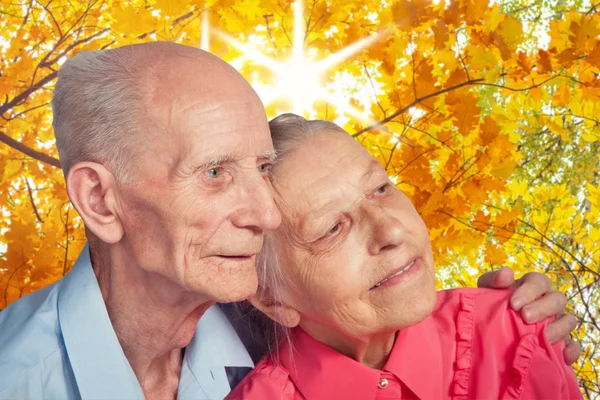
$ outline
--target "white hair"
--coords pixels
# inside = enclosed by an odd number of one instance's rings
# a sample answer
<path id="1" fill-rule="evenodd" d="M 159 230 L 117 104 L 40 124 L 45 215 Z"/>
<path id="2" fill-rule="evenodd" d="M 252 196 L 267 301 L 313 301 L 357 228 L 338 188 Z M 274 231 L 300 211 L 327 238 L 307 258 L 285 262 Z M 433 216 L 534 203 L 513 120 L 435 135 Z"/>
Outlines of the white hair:
<path id="1" fill-rule="evenodd" d="M 308 120 L 295 114 L 287 113 L 279 116 L 269 122 L 270 131 L 277 156 L 277 162 L 281 162 L 290 153 L 304 142 L 319 133 L 328 132 L 339 132 L 347 134 L 345 130 L 334 123 L 323 120 Z M 274 237 L 272 233 L 266 233 L 263 246 L 257 257 L 257 270 L 259 281 L 261 287 L 259 296 L 267 296 L 271 298 L 262 298 L 266 301 L 282 302 L 281 292 L 284 287 L 289 287 L 293 284 L 284 276 L 281 270 L 280 262 L 277 256 Z M 282 340 L 289 341 L 289 331 L 284 327 L 275 323 L 268 324 L 263 321 L 258 321 L 267 340 L 268 350 L 278 359 L 278 346 Z M 274 182 L 278 179 L 275 174 Z"/>
<path id="2" fill-rule="evenodd" d="M 144 86 L 139 75 L 139 68 L 135 68 L 132 45 L 112 50 L 85 51 L 65 62 L 59 71 L 52 102 L 54 119 L 53 124 L 57 147 L 65 177 L 72 166 L 78 162 L 89 161 L 103 164 L 122 183 L 132 178 L 132 163 L 128 162 L 135 153 L 135 149 L 140 142 L 140 124 L 144 110 L 143 104 Z"/>
<path id="3" fill-rule="evenodd" d="M 319 133 L 327 131 L 341 132 L 347 135 L 346 131 L 334 123 L 323 120 L 308 120 L 295 114 L 289 113 L 285 113 L 275 118 L 269 122 L 269 126 L 274 148 L 277 154 L 277 159 L 280 163 L 291 152 L 304 142 Z M 280 300 L 279 294 L 283 286 L 291 283 L 286 282 L 281 272 L 273 238 L 271 233 L 266 233 L 263 247 L 257 257 L 257 267 L 259 274 L 259 279 L 264 287 L 267 288 L 275 300 Z M 276 176 L 272 180 L 276 182 Z"/>

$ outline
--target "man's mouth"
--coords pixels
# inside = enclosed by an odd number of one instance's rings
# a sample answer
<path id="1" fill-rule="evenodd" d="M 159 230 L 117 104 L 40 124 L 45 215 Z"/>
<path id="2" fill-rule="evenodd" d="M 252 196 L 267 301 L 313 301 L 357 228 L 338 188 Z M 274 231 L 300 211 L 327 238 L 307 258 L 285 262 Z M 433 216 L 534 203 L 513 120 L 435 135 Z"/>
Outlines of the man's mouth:
<path id="1" fill-rule="evenodd" d="M 231 255 L 218 255 L 218 257 L 233 261 L 245 261 L 253 258 L 256 254 L 257 253 L 247 253 L 249 254 Z"/>
<path id="2" fill-rule="evenodd" d="M 383 280 L 379 282 L 370 289 L 374 289 L 377 288 L 386 282 L 391 279 L 399 276 L 410 270 L 413 265 L 415 264 L 416 260 L 417 259 L 413 259 L 412 261 L 401 269 L 391 275 L 387 277 Z"/>

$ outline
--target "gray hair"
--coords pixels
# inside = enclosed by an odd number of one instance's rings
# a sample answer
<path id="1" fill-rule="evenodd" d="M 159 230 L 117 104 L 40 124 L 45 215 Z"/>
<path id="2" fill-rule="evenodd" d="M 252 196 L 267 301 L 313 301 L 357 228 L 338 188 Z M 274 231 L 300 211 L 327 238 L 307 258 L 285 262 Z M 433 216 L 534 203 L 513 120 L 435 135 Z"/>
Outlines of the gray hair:
<path id="1" fill-rule="evenodd" d="M 334 123 L 323 120 L 308 120 L 295 114 L 287 113 L 279 116 L 269 122 L 270 131 L 279 163 L 288 154 L 304 142 L 317 134 L 325 132 L 337 132 L 348 134 L 344 129 Z M 281 270 L 275 247 L 275 241 L 272 233 L 266 233 L 263 246 L 257 257 L 257 269 L 260 286 L 267 290 L 273 301 L 281 301 L 281 292 L 283 287 L 289 287 L 292 283 L 286 279 Z M 267 323 L 260 321 L 267 340 L 268 349 L 278 359 L 278 345 L 282 340 L 289 341 L 289 331 L 284 327 L 278 324 Z"/>
<path id="2" fill-rule="evenodd" d="M 144 87 L 132 60 L 133 47 L 129 46 L 113 50 L 85 51 L 65 62 L 59 71 L 52 102 L 54 133 L 63 171 L 66 176 L 71 167 L 78 162 L 87 161 L 101 163 L 114 174 L 117 181 L 123 182 L 131 178 L 130 169 L 126 163 L 140 142 L 139 122 L 143 111 Z"/>
<path id="3" fill-rule="evenodd" d="M 324 120 L 308 120 L 295 114 L 289 113 L 285 113 L 275 118 L 269 122 L 269 125 L 274 147 L 278 155 L 278 159 L 280 159 L 293 150 L 302 142 L 318 133 L 325 131 L 339 131 L 337 132 L 348 133 L 335 123 Z"/>

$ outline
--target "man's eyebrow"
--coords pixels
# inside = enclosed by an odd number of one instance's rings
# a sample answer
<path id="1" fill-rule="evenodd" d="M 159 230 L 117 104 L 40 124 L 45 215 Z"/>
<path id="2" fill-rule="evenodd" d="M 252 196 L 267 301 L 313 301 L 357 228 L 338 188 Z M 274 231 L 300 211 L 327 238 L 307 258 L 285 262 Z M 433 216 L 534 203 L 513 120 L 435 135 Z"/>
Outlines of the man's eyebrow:
<path id="1" fill-rule="evenodd" d="M 224 155 L 215 157 L 201 164 L 194 167 L 194 171 L 209 169 L 216 166 L 223 164 L 231 163 L 235 161 L 236 161 L 236 157 L 230 154 L 228 155 Z"/>
<path id="2" fill-rule="evenodd" d="M 194 171 L 209 169 L 218 166 L 218 165 L 232 163 L 240 159 L 240 157 L 233 154 L 228 154 L 226 155 L 218 156 L 211 159 L 201 164 L 194 167 Z M 275 162 L 277 156 L 276 151 L 272 150 L 267 150 L 256 157 L 259 159 L 265 159 L 271 162 Z"/>
<path id="3" fill-rule="evenodd" d="M 267 150 L 258 156 L 258 159 L 266 159 L 273 163 L 276 161 L 277 157 L 277 152 L 274 150 Z"/>

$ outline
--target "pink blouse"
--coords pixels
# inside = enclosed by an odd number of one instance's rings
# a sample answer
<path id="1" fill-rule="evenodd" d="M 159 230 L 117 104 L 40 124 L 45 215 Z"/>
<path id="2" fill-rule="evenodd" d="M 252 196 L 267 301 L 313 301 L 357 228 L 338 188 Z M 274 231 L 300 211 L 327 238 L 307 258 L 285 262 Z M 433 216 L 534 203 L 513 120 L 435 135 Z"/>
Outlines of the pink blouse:
<path id="1" fill-rule="evenodd" d="M 284 342 L 279 349 L 279 364 L 266 355 L 226 399 L 260 400 L 277 399 L 306 399 L 310 400 L 331 399 L 428 399 L 582 399 L 572 367 L 564 364 L 562 353 L 564 342 L 550 345 L 544 333 L 548 321 L 527 325 L 509 305 L 511 290 L 458 289 L 438 292 L 435 311 L 419 324 L 400 330 L 389 358 L 382 371 L 369 368 L 337 352 L 314 339 L 299 328 L 293 330 L 290 343 Z"/>

